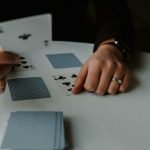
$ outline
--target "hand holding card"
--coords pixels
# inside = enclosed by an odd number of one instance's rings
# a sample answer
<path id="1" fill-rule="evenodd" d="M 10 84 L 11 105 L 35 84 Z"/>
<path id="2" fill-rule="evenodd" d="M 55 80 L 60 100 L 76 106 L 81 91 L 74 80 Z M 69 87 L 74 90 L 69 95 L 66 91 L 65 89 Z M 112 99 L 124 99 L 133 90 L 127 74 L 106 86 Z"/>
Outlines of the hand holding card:
<path id="1" fill-rule="evenodd" d="M 40 111 L 20 111 L 18 112 L 12 112 L 10 117 L 8 121 L 7 129 L 6 129 L 5 133 L 1 147 L 3 149 L 16 149 L 21 150 L 25 149 L 40 150 L 62 150 L 66 149 L 68 145 L 66 145 L 66 139 L 64 127 L 64 122 L 63 113 L 61 112 Z"/>
<path id="2" fill-rule="evenodd" d="M 12 66 L 17 63 L 18 63 L 19 59 L 19 56 L 16 54 L 9 52 L 3 52 L 1 47 L 0 56 L 0 93 L 4 92 L 6 85 L 6 78 L 7 74 L 11 71 Z"/>

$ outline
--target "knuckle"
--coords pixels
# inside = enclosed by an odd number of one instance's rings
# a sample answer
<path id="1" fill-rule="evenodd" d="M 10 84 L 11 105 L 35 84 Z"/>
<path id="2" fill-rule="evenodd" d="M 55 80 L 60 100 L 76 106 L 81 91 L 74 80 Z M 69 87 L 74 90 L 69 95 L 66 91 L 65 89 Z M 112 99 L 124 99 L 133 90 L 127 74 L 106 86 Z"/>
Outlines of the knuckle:
<path id="1" fill-rule="evenodd" d="M 90 62 L 90 63 L 92 67 L 96 67 L 97 68 L 101 66 L 101 61 L 97 59 L 95 59 Z"/>
<path id="2" fill-rule="evenodd" d="M 107 68 L 114 68 L 116 65 L 113 61 L 109 60 L 107 60 L 106 65 Z"/>
<path id="3" fill-rule="evenodd" d="M 124 70 L 126 70 L 126 66 L 120 62 L 118 63 L 117 64 L 117 69 L 121 71 Z"/>

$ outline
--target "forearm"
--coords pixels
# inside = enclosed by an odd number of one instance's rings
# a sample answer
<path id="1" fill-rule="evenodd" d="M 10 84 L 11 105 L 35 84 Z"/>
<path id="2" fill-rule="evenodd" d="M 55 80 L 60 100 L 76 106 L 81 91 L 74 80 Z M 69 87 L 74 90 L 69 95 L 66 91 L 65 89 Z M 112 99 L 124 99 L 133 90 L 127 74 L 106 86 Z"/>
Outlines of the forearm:
<path id="1" fill-rule="evenodd" d="M 134 44 L 134 29 L 133 25 L 129 12 L 128 7 L 125 1 L 123 0 L 107 0 L 103 1 L 97 0 L 93 0 L 94 2 L 96 12 L 97 22 L 98 33 L 95 42 L 94 47 L 94 52 L 100 44 L 103 41 L 117 36 L 118 37 L 124 40 L 130 49 L 132 49 Z"/>

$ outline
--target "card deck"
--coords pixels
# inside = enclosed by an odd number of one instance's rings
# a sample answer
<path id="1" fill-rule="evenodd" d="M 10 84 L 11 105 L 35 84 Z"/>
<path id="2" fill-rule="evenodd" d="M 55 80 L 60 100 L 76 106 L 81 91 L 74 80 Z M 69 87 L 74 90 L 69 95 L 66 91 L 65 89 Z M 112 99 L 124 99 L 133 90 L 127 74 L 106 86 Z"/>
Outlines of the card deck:
<path id="1" fill-rule="evenodd" d="M 52 39 L 52 25 L 51 14 L 41 14 L 43 15 L 32 16 L 9 21 L 0 23 L 1 28 L 0 29 L 2 34 L 0 34 L 0 44 L 1 46 L 4 50 L 18 53 L 21 52 L 39 50 L 44 49 L 44 48 L 49 46 L 50 42 Z"/>
<path id="2" fill-rule="evenodd" d="M 61 150 L 65 149 L 66 145 L 65 138 L 64 125 L 63 114 L 62 112 L 42 111 L 20 111 L 16 112 L 12 112 L 8 121 L 7 127 L 5 133 L 2 143 L 1 148 L 6 149 L 11 149 L 26 150 L 24 149 L 33 150 Z"/>
<path id="3" fill-rule="evenodd" d="M 68 74 L 67 72 L 67 74 L 64 74 L 60 75 L 62 74 L 57 75 L 59 74 L 52 75 L 52 77 L 55 82 L 65 94 L 67 96 L 72 95 L 72 89 L 74 86 L 75 79 L 77 78 L 77 74 L 73 73 Z"/>
<path id="4" fill-rule="evenodd" d="M 36 99 L 46 98 L 51 97 L 49 92 L 42 78 L 40 77 L 27 77 L 29 78 L 25 78 L 9 79 L 8 81 L 8 85 L 12 100 L 13 101 L 27 100 Z"/>
<path id="5" fill-rule="evenodd" d="M 77 58 L 75 54 L 71 53 L 63 53 L 61 54 L 48 54 L 47 57 L 49 61 L 55 69 L 65 68 L 80 67 L 82 66 L 82 64 L 78 58 Z"/>

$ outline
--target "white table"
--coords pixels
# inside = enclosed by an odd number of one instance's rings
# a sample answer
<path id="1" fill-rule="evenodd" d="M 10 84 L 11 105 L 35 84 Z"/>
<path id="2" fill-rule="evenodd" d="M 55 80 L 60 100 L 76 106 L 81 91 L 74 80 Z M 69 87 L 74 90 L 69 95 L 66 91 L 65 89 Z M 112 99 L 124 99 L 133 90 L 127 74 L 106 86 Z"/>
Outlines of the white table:
<path id="1" fill-rule="evenodd" d="M 7 123 L 7 120 L 11 112 L 16 111 L 63 111 L 65 116 L 67 133 L 72 144 L 73 150 L 150 150 L 150 141 L 149 143 L 150 135 L 150 79 L 149 81 L 150 74 L 150 54 L 142 53 L 137 53 L 132 62 L 134 79 L 132 81 L 130 89 L 127 93 L 121 94 L 114 96 L 98 96 L 95 94 L 84 92 L 78 95 L 66 96 L 62 92 L 54 83 L 50 76 L 54 72 L 62 73 L 67 72 L 78 72 L 80 68 L 60 69 L 54 70 L 47 60 L 45 54 L 53 53 L 57 53 L 72 52 L 84 63 L 88 57 L 92 54 L 93 44 L 78 43 L 68 42 L 52 42 L 51 46 L 49 50 L 33 52 L 29 54 L 32 58 L 33 62 L 36 66 L 36 70 L 31 71 L 26 73 L 17 73 L 15 77 L 42 76 L 51 94 L 52 98 L 33 100 L 28 100 L 15 102 L 11 100 L 9 93 L 8 88 L 4 94 L 0 95 L 0 143 L 1 143 Z"/>

